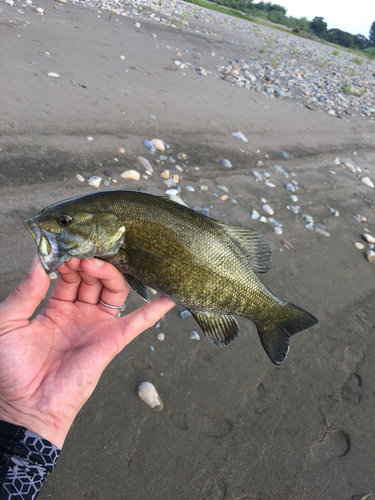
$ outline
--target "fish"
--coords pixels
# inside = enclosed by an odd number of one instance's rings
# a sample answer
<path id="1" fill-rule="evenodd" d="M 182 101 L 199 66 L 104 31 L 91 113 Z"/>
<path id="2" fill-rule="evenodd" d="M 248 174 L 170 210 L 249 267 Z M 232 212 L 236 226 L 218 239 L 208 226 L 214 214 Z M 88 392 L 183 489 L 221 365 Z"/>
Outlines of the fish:
<path id="1" fill-rule="evenodd" d="M 240 328 L 234 315 L 248 318 L 255 324 L 263 347 L 272 362 L 277 365 L 281 364 L 287 356 L 291 336 L 315 325 L 319 322 L 314 316 L 291 302 L 276 297 L 259 279 L 257 274 L 268 272 L 272 262 L 272 249 L 267 240 L 256 231 L 213 219 L 167 198 L 137 191 L 118 190 L 93 193 L 59 202 L 45 208 L 32 218 L 26 219 L 24 223 L 36 242 L 41 260 L 47 272 L 51 272 L 73 257 L 81 259 L 99 258 L 109 262 L 122 272 L 130 285 L 144 300 L 149 301 L 149 289 L 153 288 L 189 310 L 207 338 L 217 346 L 226 346 L 239 336 Z"/>

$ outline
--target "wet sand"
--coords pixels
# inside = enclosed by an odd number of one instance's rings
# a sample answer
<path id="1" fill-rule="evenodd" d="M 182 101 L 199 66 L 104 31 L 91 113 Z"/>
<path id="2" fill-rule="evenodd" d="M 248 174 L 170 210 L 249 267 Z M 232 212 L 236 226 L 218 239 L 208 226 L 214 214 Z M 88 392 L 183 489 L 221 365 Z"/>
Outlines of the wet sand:
<path id="1" fill-rule="evenodd" d="M 73 425 L 57 467 L 41 491 L 39 499 L 91 499 L 272 500 L 361 499 L 375 491 L 374 392 L 375 315 L 374 310 L 375 268 L 354 245 L 366 228 L 375 236 L 374 190 L 361 183 L 357 175 L 333 162 L 335 156 L 358 167 L 375 181 L 375 125 L 359 115 L 347 122 L 296 104 L 294 99 L 269 99 L 261 94 L 236 88 L 216 77 L 200 77 L 195 71 L 178 69 L 173 62 L 180 51 L 183 60 L 212 71 L 224 63 L 217 57 L 246 59 L 257 54 L 263 41 L 223 28 L 220 40 L 189 30 L 179 30 L 140 18 L 141 28 L 134 27 L 135 19 L 102 13 L 100 19 L 95 9 L 40 0 L 45 16 L 2 4 L 0 12 L 2 69 L 1 74 L 0 165 L 0 299 L 4 298 L 27 273 L 36 248 L 21 221 L 50 203 L 97 190 L 76 180 L 77 172 L 87 178 L 109 168 L 119 183 L 103 189 L 135 189 L 163 195 L 166 188 L 160 175 L 164 165 L 142 145 L 142 140 L 157 137 L 171 145 L 170 156 L 186 152 L 190 171 L 182 173 L 181 194 L 189 206 L 210 207 L 210 217 L 256 229 L 268 239 L 275 253 L 272 268 L 261 280 L 278 296 L 296 303 L 318 317 L 320 326 L 292 337 L 288 359 L 276 368 L 263 351 L 253 323 L 240 318 L 241 336 L 227 348 L 217 348 L 204 338 L 193 319 L 182 320 L 177 316 L 178 306 L 161 320 L 161 327 L 144 332 L 113 361 Z M 298 206 L 331 234 L 327 237 L 306 228 L 301 215 L 294 217 L 286 207 L 292 204 L 284 183 L 298 181 Z M 138 397 L 136 387 L 144 379 L 154 383 L 165 405 L 161 412 L 152 411 Z M 250 219 L 252 208 L 261 212 L 261 196 L 275 209 L 274 218 L 283 225 L 283 235 L 275 235 L 272 224 Z M 124 170 L 133 169 L 145 174 L 136 156 L 146 157 L 155 170 L 148 179 L 127 182 L 119 177 Z M 251 171 L 270 172 L 275 188 L 256 182 Z M 219 199 L 216 184 L 224 184 L 238 204 Z M 277 165 L 297 176 L 284 179 L 272 166 Z M 232 137 L 229 133 L 241 130 L 249 140 L 247 144 Z M 140 306 L 141 300 L 132 293 L 126 310 Z M 202 340 L 189 340 L 190 330 L 198 331 Z M 219 163 L 225 157 L 234 165 L 230 170 Z M 358 213 L 368 219 L 363 224 L 351 218 Z M 282 238 L 294 246 L 292 251 L 282 246 Z M 329 206 L 339 210 L 340 217 L 330 215 Z M 158 332 L 166 334 L 164 343 L 155 339 Z M 191 19 L 191 27 L 202 25 L 199 19 Z M 57 72 L 60 78 L 47 77 L 47 72 Z M 196 189 L 200 183 L 209 187 L 207 191 Z M 287 161 L 279 150 L 292 156 Z"/>

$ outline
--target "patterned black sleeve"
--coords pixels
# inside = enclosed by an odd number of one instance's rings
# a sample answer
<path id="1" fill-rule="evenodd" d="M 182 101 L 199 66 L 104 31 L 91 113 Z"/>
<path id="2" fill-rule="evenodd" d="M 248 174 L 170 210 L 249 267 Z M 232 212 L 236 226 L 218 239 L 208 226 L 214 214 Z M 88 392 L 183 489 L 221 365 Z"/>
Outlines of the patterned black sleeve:
<path id="1" fill-rule="evenodd" d="M 17 426 L 0 420 L 0 500 L 35 500 L 39 491 L 48 474 L 54 470 L 57 459 L 61 452 L 58 448 L 47 440 L 23 427 Z"/>

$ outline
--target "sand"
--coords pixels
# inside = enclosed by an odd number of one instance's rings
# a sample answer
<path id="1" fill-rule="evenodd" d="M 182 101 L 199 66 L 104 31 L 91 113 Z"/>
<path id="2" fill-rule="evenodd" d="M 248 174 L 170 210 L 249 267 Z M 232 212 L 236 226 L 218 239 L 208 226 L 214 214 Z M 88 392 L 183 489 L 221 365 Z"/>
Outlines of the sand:
<path id="1" fill-rule="evenodd" d="M 279 368 L 272 365 L 261 346 L 253 323 L 240 318 L 241 336 L 227 348 L 217 348 L 207 341 L 192 318 L 180 320 L 178 306 L 161 320 L 161 326 L 144 332 L 109 365 L 94 393 L 77 418 L 68 437 L 56 470 L 42 489 L 39 499 L 151 500 L 307 500 L 367 498 L 375 489 L 374 314 L 375 268 L 354 245 L 366 228 L 374 235 L 374 190 L 361 183 L 356 175 L 333 162 L 335 157 L 369 171 L 365 174 L 375 180 L 374 125 L 360 115 L 347 122 L 298 105 L 291 99 L 269 99 L 258 93 L 238 89 L 216 77 L 202 77 L 190 69 L 181 70 L 173 63 L 179 50 L 183 60 L 212 71 L 222 63 L 217 56 L 247 58 L 258 53 L 262 40 L 223 28 L 220 40 L 191 30 L 178 30 L 141 17 L 141 28 L 134 27 L 135 19 L 101 13 L 86 7 L 39 0 L 46 15 L 2 4 L 0 11 L 2 69 L 0 73 L 0 214 L 0 299 L 4 298 L 28 271 L 35 248 L 21 221 L 57 200 L 95 191 L 86 180 L 108 168 L 118 180 L 117 188 L 140 190 L 162 195 L 166 188 L 159 175 L 163 168 L 141 143 L 145 139 L 159 138 L 171 145 L 173 157 L 182 152 L 188 155 L 189 172 L 183 174 L 182 195 L 190 206 L 210 207 L 210 216 L 258 230 L 269 240 L 274 251 L 273 268 L 261 279 L 276 295 L 297 303 L 319 318 L 319 326 L 293 337 L 288 358 Z M 305 228 L 301 215 L 294 219 L 286 206 L 291 204 L 284 178 L 272 168 L 276 164 L 297 175 L 299 205 L 331 234 L 329 238 Z M 165 406 L 161 412 L 154 412 L 137 397 L 137 385 L 146 379 L 155 385 Z M 261 212 L 261 196 L 275 209 L 274 218 L 283 224 L 283 235 L 277 236 L 270 225 L 250 218 L 252 208 Z M 149 158 L 156 172 L 148 179 L 127 182 L 119 177 L 124 170 L 134 169 L 145 174 L 136 156 Z M 225 184 L 237 204 L 215 198 L 216 184 Z M 251 171 L 270 172 L 275 189 L 256 182 Z M 229 133 L 241 130 L 249 140 L 247 144 L 234 139 Z M 126 310 L 140 306 L 141 300 L 132 293 Z M 208 191 L 187 192 L 186 186 L 208 185 Z M 351 217 L 359 213 L 369 220 L 362 225 Z M 190 330 L 198 330 L 202 340 L 190 340 Z M 234 167 L 228 170 L 219 161 L 228 158 Z M 282 246 L 283 237 L 294 246 L 292 251 Z M 339 210 L 339 218 L 330 215 L 329 206 Z M 78 172 L 86 178 L 84 185 L 75 178 Z M 191 28 L 203 24 L 197 19 L 191 19 Z M 159 332 L 165 333 L 164 343 L 155 338 Z M 47 72 L 58 72 L 59 78 L 47 77 Z M 293 156 L 286 161 L 280 149 Z"/>

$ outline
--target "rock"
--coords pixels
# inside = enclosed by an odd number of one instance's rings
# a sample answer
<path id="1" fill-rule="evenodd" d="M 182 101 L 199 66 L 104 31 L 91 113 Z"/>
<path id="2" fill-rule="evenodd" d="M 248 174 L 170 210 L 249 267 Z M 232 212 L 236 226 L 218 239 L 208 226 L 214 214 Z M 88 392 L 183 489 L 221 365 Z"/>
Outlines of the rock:
<path id="1" fill-rule="evenodd" d="M 141 383 L 138 387 L 138 394 L 141 400 L 145 403 L 152 408 L 157 408 L 160 412 L 163 408 L 163 404 L 154 385 L 147 381 Z"/>
<path id="2" fill-rule="evenodd" d="M 165 334 L 163 333 L 158 333 L 156 337 L 158 339 L 156 340 L 163 341 L 165 340 Z"/>
<path id="3" fill-rule="evenodd" d="M 57 279 L 58 275 L 58 273 L 54 271 L 53 271 L 49 273 L 49 276 L 50 280 L 54 280 Z"/>
<path id="4" fill-rule="evenodd" d="M 129 171 L 124 171 L 121 175 L 122 178 L 124 179 L 128 179 L 139 180 L 140 178 L 140 173 L 134 170 L 127 170 Z"/>
<path id="5" fill-rule="evenodd" d="M 204 185 L 198 185 L 198 188 L 202 191 L 206 191 L 208 190 L 208 186 Z"/>
<path id="6" fill-rule="evenodd" d="M 151 142 L 155 149 L 162 152 L 163 151 L 165 150 L 165 147 L 163 143 L 160 139 L 152 139 Z"/>
<path id="7" fill-rule="evenodd" d="M 216 188 L 225 192 L 228 192 L 229 191 L 227 187 L 223 185 L 216 185 Z"/>
<path id="8" fill-rule="evenodd" d="M 108 180 L 104 180 L 103 185 L 107 187 L 110 186 L 110 182 Z"/>
<path id="9" fill-rule="evenodd" d="M 366 255 L 365 253 L 367 259 L 370 263 L 375 262 L 375 252 L 372 250 L 370 250 L 366 252 Z"/>
<path id="10" fill-rule="evenodd" d="M 276 165 L 275 164 L 274 169 L 283 175 L 284 177 L 289 178 L 289 174 L 286 172 L 284 170 L 281 166 Z"/>
<path id="11" fill-rule="evenodd" d="M 290 197 L 293 202 L 297 202 L 298 201 L 298 197 L 295 195 L 290 195 Z"/>
<path id="12" fill-rule="evenodd" d="M 362 177 L 361 180 L 363 183 L 372 188 L 374 188 L 375 187 L 373 183 L 370 179 L 369 177 Z"/>
<path id="13" fill-rule="evenodd" d="M 267 213 L 271 215 L 275 214 L 274 213 L 274 211 L 268 204 L 264 204 L 262 207 L 263 210 Z"/>
<path id="14" fill-rule="evenodd" d="M 362 250 L 365 248 L 365 244 L 364 246 L 361 242 L 355 242 L 354 245 L 357 249 Z"/>
<path id="15" fill-rule="evenodd" d="M 146 146 L 149 150 L 151 154 L 155 154 L 156 150 L 154 146 L 151 141 L 147 140 L 143 140 L 142 142 L 144 146 Z"/>
<path id="16" fill-rule="evenodd" d="M 253 219 L 257 219 L 261 216 L 260 215 L 254 208 L 251 213 L 251 218 Z"/>
<path id="17" fill-rule="evenodd" d="M 337 156 L 334 160 L 334 162 L 336 165 L 340 165 L 340 161 L 338 157 Z"/>
<path id="18" fill-rule="evenodd" d="M 243 133 L 239 131 L 237 132 L 233 132 L 230 134 L 234 137 L 247 143 L 248 141 L 248 139 L 242 134 Z"/>
<path id="19" fill-rule="evenodd" d="M 220 199 L 224 201 L 227 201 L 228 199 L 228 195 L 223 195 L 219 197 L 221 198 Z"/>
<path id="20" fill-rule="evenodd" d="M 167 179 L 169 179 L 170 175 L 170 171 L 169 170 L 165 170 L 160 174 L 162 178 Z"/>
<path id="21" fill-rule="evenodd" d="M 363 234 L 362 235 L 363 240 L 367 242 L 368 243 L 374 244 L 375 243 L 375 239 L 372 235 L 365 233 Z"/>
<path id="22" fill-rule="evenodd" d="M 274 234 L 281 235 L 282 233 L 282 228 L 278 226 L 275 226 L 273 229 L 273 231 L 276 233 Z"/>
<path id="23" fill-rule="evenodd" d="M 326 113 L 331 116 L 336 116 L 336 114 L 335 110 L 331 109 Z"/>
<path id="24" fill-rule="evenodd" d="M 35 10 L 38 14 L 44 14 L 44 9 L 40 7 L 36 7 Z"/>
<path id="25" fill-rule="evenodd" d="M 267 223 L 267 218 L 263 216 L 260 217 L 260 222 Z"/>
<path id="26" fill-rule="evenodd" d="M 153 168 L 150 163 L 146 158 L 139 156 L 137 158 L 140 163 L 142 164 L 146 171 L 153 173 Z M 169 178 L 169 175 L 168 176 Z"/>
<path id="27" fill-rule="evenodd" d="M 223 165 L 228 168 L 232 168 L 232 165 L 229 160 L 225 159 L 224 159 L 222 160 L 221 161 L 222 165 Z"/>
<path id="28" fill-rule="evenodd" d="M 140 28 L 140 24 L 141 23 L 137 22 L 133 25 L 137 28 Z"/>
<path id="29" fill-rule="evenodd" d="M 280 152 L 285 159 L 289 159 L 290 157 L 287 153 L 281 150 Z"/>
<path id="30" fill-rule="evenodd" d="M 124 149 L 120 147 L 118 151 L 120 154 L 124 154 L 125 153 L 125 149 Z"/>
<path id="31" fill-rule="evenodd" d="M 87 138 L 88 141 L 93 141 L 93 137 L 89 136 Z"/>
<path id="32" fill-rule="evenodd" d="M 188 191 L 193 192 L 195 191 L 195 188 L 189 185 L 187 185 L 186 188 Z"/>
<path id="33" fill-rule="evenodd" d="M 180 179 L 180 176 L 177 174 L 173 174 L 172 177 L 172 179 L 176 184 L 179 183 Z"/>
<path id="34" fill-rule="evenodd" d="M 6 4 L 7 4 L 13 7 L 14 5 L 14 0 L 4 0 Z"/>
<path id="35" fill-rule="evenodd" d="M 59 78 L 60 75 L 54 72 L 49 72 L 48 71 L 47 76 L 54 78 Z M 92 141 L 92 138 L 91 139 Z"/>
<path id="36" fill-rule="evenodd" d="M 177 314 L 182 319 L 186 319 L 191 316 L 191 312 L 186 309 Z"/>
<path id="37" fill-rule="evenodd" d="M 89 178 L 88 183 L 91 186 L 95 187 L 99 187 L 102 180 L 102 178 L 97 176 L 93 176 Z"/>
<path id="38" fill-rule="evenodd" d="M 289 183 L 285 185 L 284 186 L 286 190 L 291 192 L 295 192 L 295 186 L 294 188 L 293 184 Z"/>
<path id="39" fill-rule="evenodd" d="M 84 177 L 80 174 L 76 174 L 76 179 L 77 177 L 78 181 L 83 182 L 85 181 Z"/>
<path id="40" fill-rule="evenodd" d="M 200 338 L 199 334 L 195 331 L 191 331 L 190 335 L 190 339 L 195 340 L 200 340 Z"/>
<path id="41" fill-rule="evenodd" d="M 329 207 L 329 210 L 332 215 L 336 217 L 339 217 L 339 211 L 334 209 L 335 208 Z"/>
<path id="42" fill-rule="evenodd" d="M 345 168 L 352 172 L 352 173 L 356 173 L 356 168 L 350 163 L 348 162 L 344 164 Z"/>
<path id="43" fill-rule="evenodd" d="M 187 160 L 187 155 L 184 153 L 179 153 L 177 156 L 177 158 L 184 161 Z"/>
<path id="44" fill-rule="evenodd" d="M 326 236 L 327 237 L 331 236 L 329 235 L 331 234 L 318 226 L 316 226 L 315 229 L 315 231 L 322 235 Z"/>

